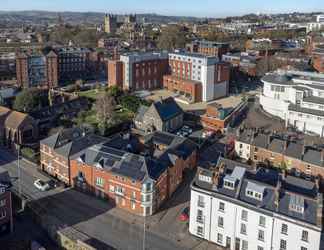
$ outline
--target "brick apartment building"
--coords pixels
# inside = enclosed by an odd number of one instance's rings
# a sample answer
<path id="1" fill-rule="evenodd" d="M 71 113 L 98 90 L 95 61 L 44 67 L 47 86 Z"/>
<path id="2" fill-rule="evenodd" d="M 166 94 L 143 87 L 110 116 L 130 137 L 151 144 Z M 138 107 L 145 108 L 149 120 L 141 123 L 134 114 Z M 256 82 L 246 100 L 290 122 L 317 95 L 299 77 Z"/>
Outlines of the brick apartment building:
<path id="1" fill-rule="evenodd" d="M 0 234 L 13 231 L 13 224 L 12 203 L 12 198 L 10 189 L 11 185 L 11 182 L 10 177 L 8 171 L 1 168 L 0 171 Z"/>
<path id="2" fill-rule="evenodd" d="M 70 156 L 75 154 L 90 146 L 103 142 L 106 139 L 92 134 L 88 135 L 87 136 L 84 132 L 77 128 L 63 130 L 47 138 L 40 141 L 40 153 L 41 169 L 56 178 L 68 185 L 70 184 Z"/>
<path id="3" fill-rule="evenodd" d="M 123 62 L 122 62 L 118 60 L 109 60 L 108 63 L 108 85 L 111 86 L 116 86 L 120 88 L 121 89 L 123 89 L 123 74 L 124 66 Z"/>
<path id="4" fill-rule="evenodd" d="M 312 176 L 320 177 L 323 185 L 324 173 L 324 150 L 312 145 L 307 145 L 300 141 L 294 141 L 286 139 L 280 136 L 258 132 L 258 131 L 247 130 L 238 135 L 235 144 L 235 151 L 237 155 L 246 160 L 251 160 L 256 163 L 267 163 L 273 166 L 286 169 L 291 171 L 295 171 L 304 175 L 309 178 Z"/>
<path id="5" fill-rule="evenodd" d="M 214 41 L 198 40 L 199 41 L 194 41 L 186 45 L 186 48 L 189 53 L 199 53 L 208 56 L 215 56 L 219 58 L 220 60 L 222 59 L 222 55 L 228 53 L 230 48 L 230 44 L 228 43 L 223 43 Z"/>
<path id="6" fill-rule="evenodd" d="M 260 61 L 261 58 L 263 58 L 256 53 L 241 52 L 237 52 L 239 53 L 230 53 L 224 54 L 222 58 L 224 62 L 230 63 L 232 71 L 233 69 L 235 73 L 241 72 L 239 73 L 242 73 L 248 76 L 255 77 L 259 75 L 258 68 L 258 64 Z"/>
<path id="7" fill-rule="evenodd" d="M 174 192 L 183 180 L 184 169 L 196 167 L 197 156 L 196 153 L 196 145 L 187 139 L 177 137 L 171 134 L 161 132 L 157 132 L 146 137 L 142 146 L 143 150 L 147 152 L 147 156 L 131 153 L 124 148 L 119 147 L 123 144 L 123 138 L 115 138 L 109 142 L 92 146 L 87 148 L 72 156 L 71 165 L 71 185 L 81 191 L 95 194 L 97 196 L 107 200 L 118 207 L 126 210 L 131 213 L 143 216 L 148 216 L 154 214 L 158 209 Z M 128 146 L 130 141 L 125 142 Z"/>
<path id="8" fill-rule="evenodd" d="M 228 64 L 219 61 L 217 57 L 213 56 L 207 56 L 196 53 L 191 53 L 175 52 L 169 54 L 169 60 L 170 74 L 163 77 L 163 84 L 165 88 L 178 94 L 180 98 L 184 99 L 188 102 L 192 102 L 209 101 L 226 96 L 228 93 L 230 68 Z"/>
<path id="9" fill-rule="evenodd" d="M 37 52 L 33 51 L 17 53 L 16 60 L 16 72 L 18 85 L 25 88 L 36 87 L 55 88 L 62 84 L 72 82 L 81 79 L 85 80 L 103 78 L 106 74 L 106 65 L 103 54 L 90 49 L 69 47 L 67 48 L 56 48 L 47 53 L 40 51 Z"/>
<path id="10" fill-rule="evenodd" d="M 120 55 L 120 60 L 115 62 L 111 61 L 108 64 L 108 70 L 109 74 L 108 83 L 111 85 L 120 85 L 120 82 L 122 82 L 123 89 L 132 91 L 145 90 L 160 88 L 163 86 L 163 77 L 168 71 L 168 54 L 163 52 L 151 52 L 139 53 L 131 53 Z"/>
<path id="11" fill-rule="evenodd" d="M 324 45 L 323 45 L 315 48 L 312 53 L 312 61 L 314 69 L 320 73 L 324 73 Z"/>
<path id="12" fill-rule="evenodd" d="M 16 56 L 14 52 L 10 52 L 12 53 L 1 53 L 0 56 L 0 81 L 9 80 L 11 80 L 15 78 L 16 76 Z"/>

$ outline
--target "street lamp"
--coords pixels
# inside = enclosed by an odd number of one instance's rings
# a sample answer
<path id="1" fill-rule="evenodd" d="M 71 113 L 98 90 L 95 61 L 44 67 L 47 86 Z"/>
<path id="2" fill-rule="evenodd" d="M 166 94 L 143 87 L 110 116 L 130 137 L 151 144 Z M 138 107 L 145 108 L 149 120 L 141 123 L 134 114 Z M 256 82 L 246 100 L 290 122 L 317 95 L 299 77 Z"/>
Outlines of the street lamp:
<path id="1" fill-rule="evenodd" d="M 146 213 L 144 216 L 144 225 L 143 240 L 143 250 L 145 250 L 145 243 L 146 229 Z"/>
<path id="2" fill-rule="evenodd" d="M 18 153 L 17 161 L 18 179 L 18 189 L 19 197 L 22 198 L 21 195 L 21 175 L 20 160 L 20 145 L 17 145 Z"/>

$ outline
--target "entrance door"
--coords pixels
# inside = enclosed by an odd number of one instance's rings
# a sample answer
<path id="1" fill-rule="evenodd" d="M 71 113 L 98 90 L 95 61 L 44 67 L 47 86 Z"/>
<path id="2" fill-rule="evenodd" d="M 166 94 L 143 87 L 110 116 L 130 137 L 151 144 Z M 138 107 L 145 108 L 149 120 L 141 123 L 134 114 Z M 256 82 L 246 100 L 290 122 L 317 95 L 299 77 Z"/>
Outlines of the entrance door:
<path id="1" fill-rule="evenodd" d="M 230 250 L 231 246 L 231 237 L 226 237 L 226 248 L 229 248 Z"/>
<path id="2" fill-rule="evenodd" d="M 241 239 L 237 238 L 235 240 L 235 250 L 240 250 L 240 240 Z"/>

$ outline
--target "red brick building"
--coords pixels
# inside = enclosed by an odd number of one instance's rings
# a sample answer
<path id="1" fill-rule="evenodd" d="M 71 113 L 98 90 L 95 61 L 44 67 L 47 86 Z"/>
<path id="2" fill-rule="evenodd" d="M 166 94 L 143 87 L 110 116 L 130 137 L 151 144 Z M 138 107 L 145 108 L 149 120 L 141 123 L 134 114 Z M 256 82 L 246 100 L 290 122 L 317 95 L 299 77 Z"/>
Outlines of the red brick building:
<path id="1" fill-rule="evenodd" d="M 320 46 L 314 49 L 312 53 L 312 58 L 313 66 L 317 72 L 324 73 L 324 45 L 322 46 Z"/>
<path id="2" fill-rule="evenodd" d="M 132 91 L 145 90 L 160 88 L 163 86 L 163 77 L 168 71 L 168 54 L 163 52 L 146 52 L 144 53 L 133 53 L 125 54 L 120 56 L 120 60 L 123 64 L 123 89 Z M 115 72 L 119 75 L 119 66 Z"/>
<path id="3" fill-rule="evenodd" d="M 7 171 L 5 170 L 0 170 L 0 234 L 6 232 L 12 232 L 13 230 L 13 223 L 12 204 L 12 198 L 10 189 L 11 185 L 10 177 Z"/>
<path id="4" fill-rule="evenodd" d="M 320 177 L 323 186 L 324 174 L 324 150 L 313 145 L 307 145 L 302 141 L 298 141 L 288 140 L 280 136 L 272 134 L 266 134 L 255 131 L 246 130 L 238 135 L 235 144 L 236 153 L 247 161 L 249 159 L 256 163 L 264 163 L 290 171 L 294 171 L 303 175 L 307 178 L 310 178 L 311 176 Z"/>
<path id="5" fill-rule="evenodd" d="M 212 41 L 200 40 L 198 41 L 194 41 L 191 43 L 186 45 L 186 48 L 188 52 L 193 53 L 198 53 L 203 54 L 207 56 L 215 56 L 221 59 L 223 54 L 225 54 L 229 51 L 230 47 L 229 43 L 224 43 Z"/>
<path id="6" fill-rule="evenodd" d="M 77 153 L 85 148 L 98 143 L 103 142 L 105 138 L 93 135 L 87 135 L 79 129 L 75 128 L 73 129 L 67 129 L 59 132 L 41 141 L 40 142 L 40 153 L 41 169 L 56 178 L 68 185 L 70 184 L 70 156 Z"/>
<path id="7" fill-rule="evenodd" d="M 117 60 L 109 60 L 108 63 L 108 85 L 111 86 L 116 86 L 122 89 L 123 89 L 123 82 L 124 70 L 123 64 L 121 61 Z"/>
<path id="8" fill-rule="evenodd" d="M 197 156 L 195 144 L 186 139 L 181 139 L 171 134 L 159 132 L 157 132 L 145 138 L 145 144 L 144 148 L 150 152 L 150 157 L 145 157 L 141 155 L 127 152 L 115 146 L 121 144 L 115 141 L 90 147 L 72 157 L 71 164 L 71 185 L 81 191 L 95 194 L 97 196 L 107 200 L 118 207 L 138 215 L 147 216 L 154 214 L 168 197 L 169 199 L 183 180 L 185 169 L 196 167 Z"/>
<path id="9" fill-rule="evenodd" d="M 235 120 L 240 118 L 240 116 L 244 115 L 247 107 L 246 103 L 241 102 L 237 106 L 233 107 L 224 107 L 221 105 L 217 103 L 208 104 L 206 109 L 206 113 L 202 115 L 201 116 L 201 123 L 204 128 L 208 130 L 223 132 L 231 123 L 235 122 Z"/>

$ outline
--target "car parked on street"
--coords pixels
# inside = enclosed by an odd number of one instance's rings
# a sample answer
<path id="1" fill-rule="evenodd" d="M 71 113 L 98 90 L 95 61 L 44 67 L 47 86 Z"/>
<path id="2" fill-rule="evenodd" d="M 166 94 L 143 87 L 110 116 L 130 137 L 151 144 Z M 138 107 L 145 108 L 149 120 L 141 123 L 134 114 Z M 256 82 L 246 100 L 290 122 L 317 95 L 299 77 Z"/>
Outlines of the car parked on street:
<path id="1" fill-rule="evenodd" d="M 46 191 L 50 189 L 50 185 L 46 182 L 43 181 L 39 179 L 38 179 L 34 182 L 34 186 L 41 191 Z"/>
<path id="2" fill-rule="evenodd" d="M 179 217 L 179 220 L 185 222 L 189 220 L 189 207 L 185 207 L 182 211 Z"/>

